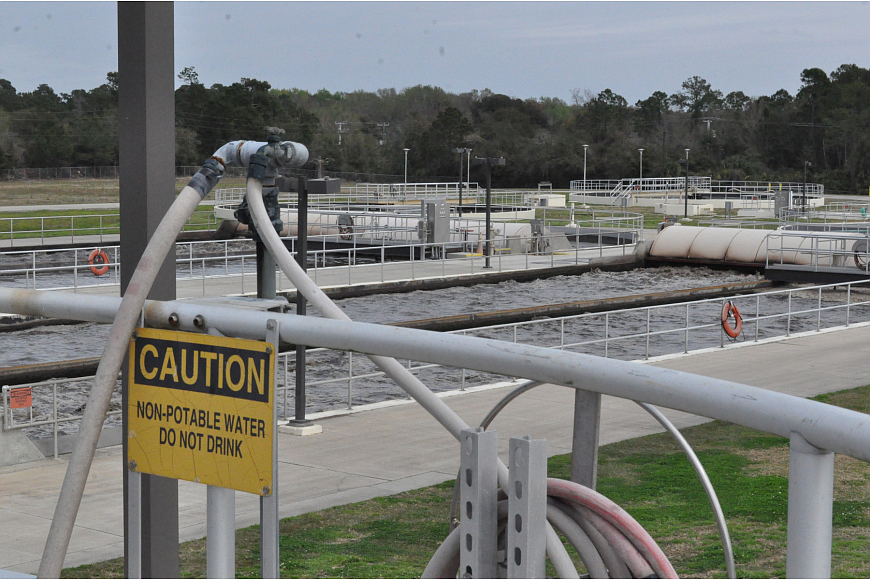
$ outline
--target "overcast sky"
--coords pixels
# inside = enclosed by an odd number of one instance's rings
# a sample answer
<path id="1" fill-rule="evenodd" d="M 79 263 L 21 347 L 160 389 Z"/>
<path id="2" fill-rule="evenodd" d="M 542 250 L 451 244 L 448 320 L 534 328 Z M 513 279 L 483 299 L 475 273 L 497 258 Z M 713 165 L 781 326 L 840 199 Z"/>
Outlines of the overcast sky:
<path id="1" fill-rule="evenodd" d="M 632 103 L 658 90 L 675 93 L 685 79 L 698 74 L 724 93 L 740 89 L 751 96 L 768 95 L 783 87 L 793 95 L 800 86 L 800 71 L 816 66 L 829 73 L 844 62 L 870 68 L 870 2 L 446 2 L 226 2 L 177 2 L 175 6 L 175 69 L 193 65 L 204 85 L 234 83 L 244 76 L 267 81 L 274 87 L 347 92 L 430 84 L 455 93 L 484 88 L 521 98 L 549 96 L 570 100 L 572 88 L 597 92 L 609 87 Z M 43 82 L 59 92 L 92 88 L 103 83 L 107 72 L 117 70 L 117 13 L 115 2 L 13 2 L 0 0 L 0 78 L 9 79 L 19 92 L 30 91 Z"/>

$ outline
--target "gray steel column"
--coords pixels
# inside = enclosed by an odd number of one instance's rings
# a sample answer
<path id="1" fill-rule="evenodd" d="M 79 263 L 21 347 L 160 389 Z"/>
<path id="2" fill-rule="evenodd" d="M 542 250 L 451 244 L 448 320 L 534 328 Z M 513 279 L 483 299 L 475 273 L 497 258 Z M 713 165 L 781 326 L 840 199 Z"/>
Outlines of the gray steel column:
<path id="1" fill-rule="evenodd" d="M 533 440 L 528 436 L 512 437 L 509 442 L 509 457 L 510 483 L 507 492 L 509 505 L 508 510 L 507 543 L 507 578 L 545 578 L 547 523 L 546 517 L 547 497 L 547 443 L 545 439 Z"/>
<path id="2" fill-rule="evenodd" d="M 170 2 L 118 2 L 119 130 L 121 270 L 121 293 L 125 291 L 148 240 L 175 198 L 174 97 L 174 4 Z M 177 480 L 142 474 L 141 479 L 142 543 L 142 577 L 179 577 Z M 151 299 L 170 300 L 176 297 L 174 254 L 170 254 L 162 266 L 149 295 Z M 123 404 L 125 431 L 127 402 L 125 387 Z M 127 505 L 127 482 L 125 477 L 125 509 Z M 126 545 L 125 554 L 130 555 L 130 546 Z"/>
<path id="3" fill-rule="evenodd" d="M 601 394 L 577 389 L 575 393 L 574 424 L 572 447 L 571 472 L 570 480 L 592 489 L 596 488 L 600 424 Z"/>
<path id="4" fill-rule="evenodd" d="M 797 432 L 791 432 L 790 443 L 787 547 L 786 578 L 830 578 L 831 568 L 833 481 L 834 473 L 834 453 L 819 449 L 809 443 Z"/>
<path id="5" fill-rule="evenodd" d="M 460 487 L 460 576 L 464 578 L 497 578 L 498 486 L 498 440 L 496 431 L 484 431 L 482 427 L 461 432 Z"/>

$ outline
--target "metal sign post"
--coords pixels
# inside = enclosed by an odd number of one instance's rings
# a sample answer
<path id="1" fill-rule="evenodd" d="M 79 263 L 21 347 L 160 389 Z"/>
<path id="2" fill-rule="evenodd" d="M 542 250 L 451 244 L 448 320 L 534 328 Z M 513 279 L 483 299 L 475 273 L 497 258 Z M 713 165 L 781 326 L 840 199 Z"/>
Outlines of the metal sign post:
<path id="1" fill-rule="evenodd" d="M 277 446 L 275 391 L 275 359 L 278 341 L 278 322 L 268 319 L 265 342 L 172 331 L 139 328 L 131 342 L 129 356 L 130 387 L 128 404 L 127 463 L 130 473 L 129 484 L 134 492 L 141 484 L 141 473 L 208 484 L 208 533 L 207 572 L 209 577 L 235 577 L 235 490 L 261 495 L 262 568 L 264 577 L 277 577 L 278 547 Z M 129 507 L 128 530 L 129 551 L 128 573 L 132 578 L 141 576 L 142 547 L 141 526 L 141 507 L 133 493 Z"/>
<path id="2" fill-rule="evenodd" d="M 271 471 L 272 486 L 268 495 L 264 495 L 260 500 L 261 554 L 261 578 L 279 578 L 279 518 L 278 481 L 277 428 L 277 405 L 273 405 L 272 412 L 272 440 Z M 266 336 L 266 341 L 271 344 L 273 356 L 277 353 L 279 342 L 279 323 L 271 318 L 267 321 Z M 272 373 L 272 402 L 276 397 L 277 381 L 274 380 L 276 371 L 273 364 Z"/>

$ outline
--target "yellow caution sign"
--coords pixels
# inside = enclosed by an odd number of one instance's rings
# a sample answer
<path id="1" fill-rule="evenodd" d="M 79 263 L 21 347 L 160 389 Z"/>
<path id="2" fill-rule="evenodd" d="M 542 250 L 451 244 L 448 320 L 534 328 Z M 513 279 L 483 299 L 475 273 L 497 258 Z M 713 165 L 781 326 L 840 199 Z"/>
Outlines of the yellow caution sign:
<path id="1" fill-rule="evenodd" d="M 273 486 L 273 384 L 275 355 L 270 343 L 163 330 L 138 329 L 129 349 L 128 463 L 135 471 L 212 485 L 262 495 L 269 495 Z"/>

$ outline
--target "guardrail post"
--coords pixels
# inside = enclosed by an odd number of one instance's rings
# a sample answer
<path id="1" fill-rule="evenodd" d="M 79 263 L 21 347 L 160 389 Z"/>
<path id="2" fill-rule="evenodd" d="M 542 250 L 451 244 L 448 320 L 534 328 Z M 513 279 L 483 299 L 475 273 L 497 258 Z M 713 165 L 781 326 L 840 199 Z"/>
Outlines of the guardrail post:
<path id="1" fill-rule="evenodd" d="M 831 566 L 833 482 L 834 472 L 834 453 L 819 449 L 809 443 L 797 432 L 792 432 L 790 440 L 787 548 L 786 577 L 791 578 L 830 578 Z"/>
<path id="2" fill-rule="evenodd" d="M 461 435 L 460 488 L 460 573 L 463 578 L 498 578 L 497 556 L 498 454 L 497 435 L 495 431 L 484 431 L 482 427 L 471 430 L 462 430 Z"/>

